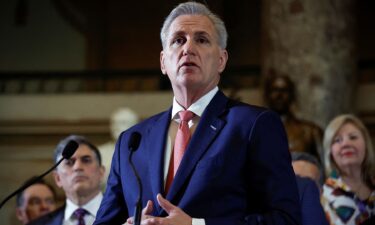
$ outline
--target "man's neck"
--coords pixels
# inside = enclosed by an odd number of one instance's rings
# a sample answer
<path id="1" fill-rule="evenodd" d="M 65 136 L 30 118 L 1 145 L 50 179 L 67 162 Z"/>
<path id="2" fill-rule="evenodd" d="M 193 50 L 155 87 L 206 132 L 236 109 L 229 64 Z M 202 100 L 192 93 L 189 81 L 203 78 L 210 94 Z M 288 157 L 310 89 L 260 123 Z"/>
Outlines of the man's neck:
<path id="1" fill-rule="evenodd" d="M 97 195 L 101 192 L 100 191 L 99 189 L 98 191 L 90 194 L 87 194 L 77 193 L 74 197 L 70 198 L 69 199 L 75 204 L 79 206 L 82 206 L 86 204 L 90 201 Z"/>
<path id="2" fill-rule="evenodd" d="M 186 109 L 188 109 L 191 105 L 197 101 L 202 97 L 215 88 L 217 86 L 215 86 L 204 89 L 198 89 L 189 88 L 189 89 L 185 87 L 182 89 L 178 88 L 174 88 L 174 95 L 176 99 L 176 100 L 180 105 Z"/>

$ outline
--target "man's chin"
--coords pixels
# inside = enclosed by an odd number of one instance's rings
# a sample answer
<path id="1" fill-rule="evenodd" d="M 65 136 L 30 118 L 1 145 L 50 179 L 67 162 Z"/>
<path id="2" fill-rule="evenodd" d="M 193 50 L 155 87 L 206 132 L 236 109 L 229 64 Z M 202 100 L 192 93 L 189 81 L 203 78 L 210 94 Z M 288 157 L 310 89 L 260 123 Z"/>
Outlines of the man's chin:
<path id="1" fill-rule="evenodd" d="M 88 185 L 84 182 L 76 182 L 73 186 L 74 190 L 77 192 L 81 192 L 86 190 Z"/>

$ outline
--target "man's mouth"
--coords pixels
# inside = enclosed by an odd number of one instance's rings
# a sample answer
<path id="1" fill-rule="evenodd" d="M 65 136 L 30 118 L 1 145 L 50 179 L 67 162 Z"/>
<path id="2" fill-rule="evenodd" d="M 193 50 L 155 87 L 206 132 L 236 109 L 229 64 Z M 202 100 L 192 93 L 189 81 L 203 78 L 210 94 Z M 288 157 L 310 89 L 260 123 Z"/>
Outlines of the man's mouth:
<path id="1" fill-rule="evenodd" d="M 195 63 L 191 62 L 187 62 L 183 63 L 180 67 L 190 67 L 195 66 L 196 68 L 197 65 Z"/>
<path id="2" fill-rule="evenodd" d="M 75 181 L 73 182 L 78 182 L 83 181 L 87 179 L 86 176 L 76 176 L 73 180 Z"/>

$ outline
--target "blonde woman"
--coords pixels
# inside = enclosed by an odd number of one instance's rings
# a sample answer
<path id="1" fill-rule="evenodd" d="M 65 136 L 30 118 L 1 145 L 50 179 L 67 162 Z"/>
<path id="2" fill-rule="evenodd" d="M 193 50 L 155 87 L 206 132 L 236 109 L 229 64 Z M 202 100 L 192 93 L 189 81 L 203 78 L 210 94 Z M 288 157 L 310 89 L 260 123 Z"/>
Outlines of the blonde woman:
<path id="1" fill-rule="evenodd" d="M 336 178 L 331 177 L 327 179 L 323 187 L 322 203 L 330 224 L 339 225 L 352 225 L 361 224 L 371 217 L 375 216 L 375 189 L 373 180 L 375 176 L 375 156 L 374 151 L 368 131 L 361 121 L 353 115 L 347 114 L 338 116 L 331 121 L 325 130 L 323 144 L 325 155 L 326 172 L 330 175 L 333 171 L 337 174 Z"/>

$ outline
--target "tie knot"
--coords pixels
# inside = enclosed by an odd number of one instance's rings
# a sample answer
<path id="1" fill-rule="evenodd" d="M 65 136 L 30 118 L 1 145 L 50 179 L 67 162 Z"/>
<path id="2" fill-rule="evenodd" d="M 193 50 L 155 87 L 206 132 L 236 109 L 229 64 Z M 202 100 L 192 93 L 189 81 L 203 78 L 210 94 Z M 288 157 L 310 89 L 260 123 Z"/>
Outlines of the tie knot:
<path id="1" fill-rule="evenodd" d="M 83 219 L 86 214 L 88 213 L 85 209 L 81 208 L 79 208 L 75 210 L 73 214 L 74 214 L 74 216 L 78 219 Z"/>
<path id="2" fill-rule="evenodd" d="M 190 111 L 186 110 L 184 111 L 180 111 L 179 114 L 181 120 L 187 122 L 191 120 L 194 116 L 194 113 Z"/>

